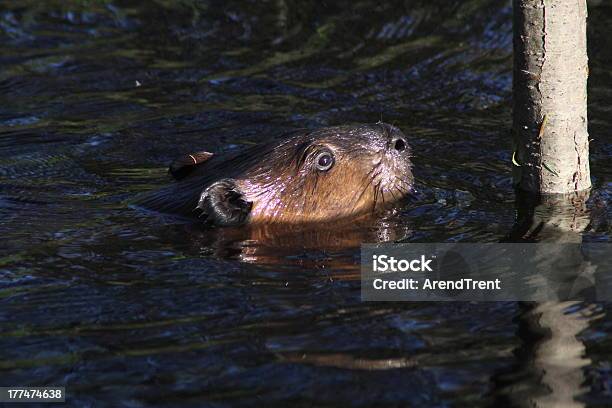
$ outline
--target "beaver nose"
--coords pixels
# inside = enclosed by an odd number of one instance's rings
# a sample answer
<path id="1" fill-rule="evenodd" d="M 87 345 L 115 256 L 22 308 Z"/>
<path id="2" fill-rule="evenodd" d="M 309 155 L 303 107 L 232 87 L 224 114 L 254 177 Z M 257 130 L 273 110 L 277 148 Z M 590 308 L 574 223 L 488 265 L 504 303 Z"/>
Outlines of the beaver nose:
<path id="1" fill-rule="evenodd" d="M 404 138 L 398 136 L 394 136 L 391 141 L 391 147 L 400 152 L 404 151 L 405 150 L 407 146 L 406 141 Z"/>

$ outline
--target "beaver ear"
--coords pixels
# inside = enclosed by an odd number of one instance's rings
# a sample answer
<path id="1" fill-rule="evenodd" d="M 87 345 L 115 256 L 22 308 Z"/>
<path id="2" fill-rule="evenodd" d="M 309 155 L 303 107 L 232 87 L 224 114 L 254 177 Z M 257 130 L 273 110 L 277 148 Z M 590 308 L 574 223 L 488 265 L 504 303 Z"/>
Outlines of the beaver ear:
<path id="1" fill-rule="evenodd" d="M 197 207 L 207 216 L 207 221 L 215 225 L 224 226 L 233 226 L 243 224 L 246 220 L 252 208 L 252 202 L 246 201 L 242 193 L 237 186 L 234 180 L 230 179 L 224 179 L 214 183 L 204 190 L 200 197 Z"/>
<path id="2" fill-rule="evenodd" d="M 176 159 L 170 164 L 168 172 L 177 180 L 180 180 L 184 178 L 192 172 L 198 164 L 200 164 L 210 159 L 213 155 L 213 153 L 204 151 L 183 155 Z"/>

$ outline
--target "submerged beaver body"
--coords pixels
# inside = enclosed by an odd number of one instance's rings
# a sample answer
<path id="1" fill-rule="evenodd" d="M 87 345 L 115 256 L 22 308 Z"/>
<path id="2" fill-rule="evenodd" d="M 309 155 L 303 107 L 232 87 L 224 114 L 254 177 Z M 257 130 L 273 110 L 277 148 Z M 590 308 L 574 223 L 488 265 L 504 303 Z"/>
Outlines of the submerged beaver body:
<path id="1" fill-rule="evenodd" d="M 413 183 L 410 158 L 410 150 L 405 137 L 399 129 L 388 124 L 378 123 L 367 125 L 329 127 L 311 131 L 299 132 L 278 143 L 253 147 L 233 157 L 225 159 L 206 152 L 188 154 L 171 165 L 171 173 L 179 180 L 171 186 L 144 197 L 136 204 L 150 209 L 196 217 L 207 224 L 224 226 L 228 225 L 278 223 L 296 224 L 334 221 L 376 211 L 406 196 L 411 191 Z"/>

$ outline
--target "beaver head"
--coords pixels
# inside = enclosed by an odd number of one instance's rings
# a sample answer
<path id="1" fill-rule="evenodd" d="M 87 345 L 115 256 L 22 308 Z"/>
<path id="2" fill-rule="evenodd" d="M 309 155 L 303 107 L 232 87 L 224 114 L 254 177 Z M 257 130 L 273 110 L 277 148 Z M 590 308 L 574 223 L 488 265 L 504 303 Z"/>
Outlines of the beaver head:
<path id="1" fill-rule="evenodd" d="M 378 210 L 405 197 L 411 190 L 413 183 L 410 158 L 411 152 L 405 136 L 398 128 L 384 123 L 366 125 L 329 127 L 311 131 L 299 132 L 280 142 L 265 146 L 256 146 L 231 159 L 215 161 L 210 153 L 202 152 L 184 156 L 171 165 L 170 171 L 176 177 L 184 180 L 176 184 L 173 190 L 161 194 L 171 201 L 182 200 L 184 203 L 175 203 L 174 208 L 195 211 L 205 222 L 215 225 L 227 225 L 273 223 L 286 223 L 295 224 L 339 220 Z"/>

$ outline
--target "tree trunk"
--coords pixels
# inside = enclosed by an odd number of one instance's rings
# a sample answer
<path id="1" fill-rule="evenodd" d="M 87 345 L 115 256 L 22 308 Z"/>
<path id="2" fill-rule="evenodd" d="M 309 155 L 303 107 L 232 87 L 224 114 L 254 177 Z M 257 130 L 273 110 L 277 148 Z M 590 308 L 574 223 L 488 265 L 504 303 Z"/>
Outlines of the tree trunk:
<path id="1" fill-rule="evenodd" d="M 580 191 L 591 188 L 588 154 L 587 109 L 587 89 L 588 63 L 586 43 L 586 25 L 587 11 L 586 0 L 513 0 L 514 14 L 513 139 L 513 170 L 514 182 L 522 190 L 547 194 Z"/>

